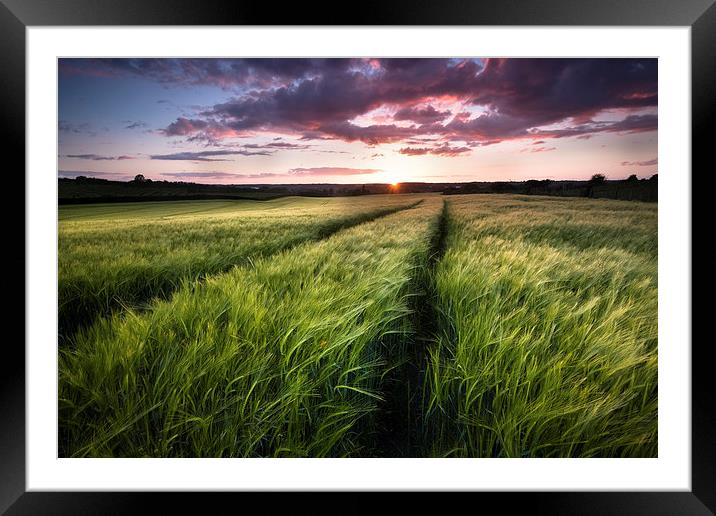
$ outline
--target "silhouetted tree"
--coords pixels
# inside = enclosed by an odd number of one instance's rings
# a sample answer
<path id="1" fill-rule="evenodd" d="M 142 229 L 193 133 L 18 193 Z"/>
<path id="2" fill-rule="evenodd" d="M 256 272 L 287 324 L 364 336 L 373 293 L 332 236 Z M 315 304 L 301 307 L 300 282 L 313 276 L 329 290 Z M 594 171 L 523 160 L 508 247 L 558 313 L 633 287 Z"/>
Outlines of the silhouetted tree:
<path id="1" fill-rule="evenodd" d="M 594 197 L 594 188 L 595 186 L 604 184 L 606 181 L 606 175 L 599 173 L 593 175 L 587 183 L 588 186 L 585 192 L 585 197 Z"/>
<path id="2" fill-rule="evenodd" d="M 606 177 L 604 174 L 598 173 L 592 176 L 589 181 L 589 184 L 594 185 L 598 184 L 602 184 L 606 181 Z"/>
<path id="3" fill-rule="evenodd" d="M 649 179 L 649 181 L 658 181 L 658 174 L 653 174 Z"/>
<path id="4" fill-rule="evenodd" d="M 541 180 L 530 179 L 525 182 L 526 190 L 526 194 L 531 194 L 538 193 L 543 190 L 546 185 L 549 181 L 545 182 L 544 180 L 540 181 Z"/>
<path id="5" fill-rule="evenodd" d="M 634 182 L 638 181 L 638 176 L 637 178 L 636 174 L 632 174 L 625 180 L 629 182 Z"/>
<path id="6" fill-rule="evenodd" d="M 143 183 L 147 181 L 145 177 L 141 174 L 137 174 L 139 175 L 136 175 L 132 182 L 139 183 Z"/>

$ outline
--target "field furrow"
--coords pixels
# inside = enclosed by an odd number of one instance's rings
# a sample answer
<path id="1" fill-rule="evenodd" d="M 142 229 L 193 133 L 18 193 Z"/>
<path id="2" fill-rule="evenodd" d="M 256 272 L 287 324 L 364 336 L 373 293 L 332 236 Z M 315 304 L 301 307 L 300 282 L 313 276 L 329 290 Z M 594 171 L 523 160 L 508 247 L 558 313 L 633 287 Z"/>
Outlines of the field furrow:
<path id="1" fill-rule="evenodd" d="M 657 206 L 637 203 L 508 196 L 455 196 L 448 201 L 448 233 L 445 252 L 433 275 L 439 335 L 429 349 L 424 405 L 424 431 L 428 445 L 426 455 L 485 457 L 653 457 L 657 456 Z"/>
<path id="2" fill-rule="evenodd" d="M 64 342 L 79 328 L 88 324 L 96 317 L 126 307 L 138 307 L 155 297 L 166 297 L 184 281 L 224 271 L 258 257 L 267 256 L 305 241 L 322 239 L 340 230 L 413 205 L 420 197 L 373 196 L 352 198 L 285 198 L 272 201 L 213 201 L 142 203 L 123 205 L 61 206 L 58 243 L 59 268 L 58 294 L 60 343 Z"/>
<path id="3" fill-rule="evenodd" d="M 411 290 L 413 294 L 408 301 L 412 312 L 412 331 L 407 333 L 389 350 L 384 381 L 385 401 L 382 405 L 376 425 L 378 433 L 377 440 L 380 444 L 378 451 L 382 456 L 395 457 L 410 457 L 421 456 L 425 445 L 422 429 L 422 398 L 428 346 L 434 341 L 437 331 L 434 305 L 431 301 L 435 296 L 434 287 L 431 281 L 433 270 L 443 253 L 447 231 L 447 201 L 443 201 L 441 212 L 430 242 L 430 248 L 423 266 L 418 268 L 413 276 Z"/>
<path id="4" fill-rule="evenodd" d="M 166 301 L 155 300 L 148 310 L 98 319 L 88 330 L 78 333 L 74 348 L 61 351 L 59 373 L 59 425 L 60 451 L 63 456 L 192 457 L 305 456 L 314 457 L 372 455 L 376 446 L 376 418 L 385 400 L 383 376 L 393 366 L 386 358 L 397 354 L 392 348 L 412 339 L 413 316 L 411 305 L 416 279 L 427 263 L 443 205 L 441 198 L 428 197 L 420 205 L 337 233 L 327 239 L 298 246 L 201 281 L 187 282 Z"/>

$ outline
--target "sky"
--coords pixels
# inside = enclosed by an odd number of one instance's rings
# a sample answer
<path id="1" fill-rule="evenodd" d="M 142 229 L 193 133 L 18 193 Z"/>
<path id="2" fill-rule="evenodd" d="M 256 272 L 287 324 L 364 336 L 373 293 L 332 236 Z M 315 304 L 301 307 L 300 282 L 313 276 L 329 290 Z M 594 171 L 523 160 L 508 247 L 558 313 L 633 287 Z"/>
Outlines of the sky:
<path id="1" fill-rule="evenodd" d="M 313 59 L 295 58 L 258 59 L 59 59 L 58 177 L 75 177 L 79 175 L 125 181 L 139 174 L 155 180 L 226 184 L 450 182 L 585 179 L 599 172 L 611 179 L 622 179 L 634 174 L 643 179 L 657 173 L 657 59 L 608 59 L 388 58 Z"/>

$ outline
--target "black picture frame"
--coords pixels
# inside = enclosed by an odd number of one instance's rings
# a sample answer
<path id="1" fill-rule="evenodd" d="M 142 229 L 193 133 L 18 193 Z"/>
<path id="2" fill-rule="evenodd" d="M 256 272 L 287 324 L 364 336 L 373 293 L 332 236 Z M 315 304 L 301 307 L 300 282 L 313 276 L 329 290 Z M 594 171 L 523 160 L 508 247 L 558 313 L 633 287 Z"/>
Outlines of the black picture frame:
<path id="1" fill-rule="evenodd" d="M 11 235 L 13 251 L 9 257 L 12 270 L 25 270 L 25 226 L 18 225 L 18 209 L 25 213 L 24 157 L 25 141 L 25 31 L 28 26 L 97 25 L 433 25 L 654 26 L 691 26 L 692 115 L 692 168 L 705 175 L 714 165 L 707 161 L 711 144 L 708 129 L 713 125 L 716 103 L 716 0 L 576 0 L 504 0 L 497 2 L 446 0 L 431 3 L 424 0 L 366 0 L 357 5 L 315 2 L 276 4 L 256 1 L 180 0 L 0 0 L 1 141 L 6 155 L 14 157 L 13 171 L 7 170 L 3 179 L 8 201 L 3 203 L 6 236 Z M 176 510 L 186 512 L 223 501 L 234 503 L 239 496 L 245 510 L 258 502 L 268 512 L 286 496 L 246 493 L 205 494 L 190 496 L 185 493 L 87 493 L 25 492 L 25 352 L 18 337 L 24 338 L 24 325 L 15 338 L 4 338 L 0 399 L 0 511 L 10 515 L 37 514 L 123 514 L 145 510 L 158 501 L 164 514 Z M 607 514 L 692 515 L 716 513 L 716 406 L 709 354 L 711 339 L 692 339 L 692 490 L 688 492 L 627 492 L 471 493 L 468 503 L 476 508 L 499 506 L 501 511 L 525 510 L 539 514 Z M 350 493 L 350 500 L 332 501 L 332 495 L 305 506 L 310 511 L 366 512 L 379 507 L 374 494 Z M 7 273 L 4 280 L 15 296 L 6 311 L 7 321 L 18 321 L 25 316 L 25 293 L 20 274 Z M 698 195 L 707 195 L 707 189 L 694 187 L 695 174 L 687 169 L 692 185 L 692 222 L 701 220 L 694 209 Z M 424 494 L 414 492 L 403 501 L 427 508 Z M 706 304 L 693 303 L 692 315 L 710 309 Z M 698 283 L 705 292 L 709 278 Z M 692 242 L 692 274 L 696 265 Z M 451 506 L 456 507 L 460 500 L 451 499 Z M 695 224 L 691 235 L 699 234 Z"/>

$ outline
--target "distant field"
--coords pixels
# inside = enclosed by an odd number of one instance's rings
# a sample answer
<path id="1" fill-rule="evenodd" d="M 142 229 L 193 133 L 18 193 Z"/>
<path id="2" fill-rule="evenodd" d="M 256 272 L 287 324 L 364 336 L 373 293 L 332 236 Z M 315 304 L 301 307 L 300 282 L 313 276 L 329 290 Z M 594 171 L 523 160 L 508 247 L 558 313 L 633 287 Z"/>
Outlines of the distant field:
<path id="1" fill-rule="evenodd" d="M 587 199 L 505 195 L 388 195 L 344 198 L 284 198 L 271 201 L 193 201 L 60 207 L 59 246 L 60 330 L 69 330 L 60 349 L 59 390 L 59 439 L 61 456 L 138 457 L 337 457 L 392 456 L 521 457 L 655 457 L 657 449 L 657 204 Z"/>
<path id="2" fill-rule="evenodd" d="M 222 271 L 256 257 L 268 255 L 304 241 L 322 238 L 338 230 L 407 207 L 421 197 L 401 196 L 372 196 L 328 199 L 289 197 L 268 201 L 235 200 L 227 201 L 189 201 L 63 206 L 59 207 L 59 322 L 61 335 L 65 338 L 98 315 L 107 315 L 114 309 L 144 303 L 157 296 L 164 297 L 185 281 Z"/>

